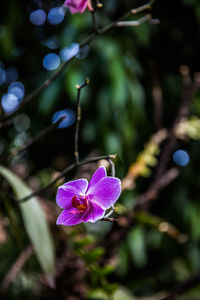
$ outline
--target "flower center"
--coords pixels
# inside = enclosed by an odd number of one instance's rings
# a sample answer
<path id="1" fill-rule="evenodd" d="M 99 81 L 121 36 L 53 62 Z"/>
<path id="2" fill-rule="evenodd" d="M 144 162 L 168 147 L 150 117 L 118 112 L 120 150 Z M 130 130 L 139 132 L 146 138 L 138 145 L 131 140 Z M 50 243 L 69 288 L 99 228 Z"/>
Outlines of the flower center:
<path id="1" fill-rule="evenodd" d="M 88 200 L 86 199 L 89 198 L 85 195 L 75 195 L 72 199 L 72 206 L 76 208 L 81 212 L 84 212 L 87 208 L 88 204 Z"/>

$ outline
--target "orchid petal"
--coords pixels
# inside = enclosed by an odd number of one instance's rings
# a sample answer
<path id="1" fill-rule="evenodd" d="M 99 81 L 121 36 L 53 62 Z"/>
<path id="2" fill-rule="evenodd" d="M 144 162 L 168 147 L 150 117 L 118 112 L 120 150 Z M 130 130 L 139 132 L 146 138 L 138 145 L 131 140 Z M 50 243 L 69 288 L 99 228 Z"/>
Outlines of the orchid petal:
<path id="1" fill-rule="evenodd" d="M 82 220 L 84 213 L 82 212 L 77 213 L 73 211 L 68 210 L 64 210 L 64 212 L 63 210 L 57 219 L 56 225 L 65 225 L 70 226 L 78 224 L 82 222 Z"/>
<path id="2" fill-rule="evenodd" d="M 98 168 L 93 175 L 90 180 L 89 185 L 88 183 L 88 188 L 87 193 L 90 194 L 92 189 L 95 188 L 95 187 L 102 178 L 107 177 L 107 175 L 105 167 L 102 166 Z"/>
<path id="3" fill-rule="evenodd" d="M 112 177 L 103 177 L 91 192 L 90 195 L 88 192 L 88 198 L 93 200 L 99 204 L 103 209 L 107 209 L 111 207 L 116 202 L 120 195 L 121 191 L 121 182 L 118 178 Z"/>
<path id="4" fill-rule="evenodd" d="M 69 7 L 70 11 L 72 14 L 77 13 L 83 13 L 86 9 L 88 4 L 88 0 L 69 0 L 65 1 L 64 5 L 65 7 Z"/>
<path id="5" fill-rule="evenodd" d="M 105 210 L 101 208 L 101 206 L 97 203 L 93 201 L 91 201 L 90 200 L 88 209 L 85 213 L 82 219 L 85 222 L 89 222 L 93 223 L 100 219 L 104 216 L 105 212 Z"/>
<path id="6" fill-rule="evenodd" d="M 93 11 L 93 6 L 92 8 L 91 0 L 88 0 L 88 4 L 87 5 L 89 10 L 92 11 Z"/>
<path id="7" fill-rule="evenodd" d="M 64 184 L 58 188 L 58 193 L 57 191 L 56 199 L 57 205 L 64 209 L 68 209 L 72 208 L 72 198 L 76 195 L 85 194 L 86 191 L 88 186 L 88 181 L 85 179 L 79 179 L 77 180 L 71 181 L 67 183 Z"/>

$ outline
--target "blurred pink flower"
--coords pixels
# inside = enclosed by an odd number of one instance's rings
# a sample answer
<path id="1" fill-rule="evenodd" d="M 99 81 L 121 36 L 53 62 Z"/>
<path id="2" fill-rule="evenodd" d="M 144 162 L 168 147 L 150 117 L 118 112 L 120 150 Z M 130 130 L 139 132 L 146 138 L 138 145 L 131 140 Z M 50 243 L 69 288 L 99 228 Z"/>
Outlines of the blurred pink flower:
<path id="1" fill-rule="evenodd" d="M 92 11 L 93 9 L 91 4 L 91 0 L 66 0 L 64 4 L 65 7 L 69 7 L 70 11 L 72 14 L 77 13 L 82 13 L 86 10 L 87 6 L 89 10 Z"/>
<path id="2" fill-rule="evenodd" d="M 106 171 L 104 167 L 99 167 L 93 175 L 89 183 L 86 179 L 80 179 L 68 182 L 59 187 L 57 193 L 56 199 L 57 205 L 63 209 L 57 220 L 57 225 L 66 225 L 70 226 L 78 224 L 82 222 L 91 222 L 93 223 L 100 219 L 104 216 L 106 210 L 113 206 L 119 197 L 121 192 L 121 181 L 115 177 L 107 176 Z"/>

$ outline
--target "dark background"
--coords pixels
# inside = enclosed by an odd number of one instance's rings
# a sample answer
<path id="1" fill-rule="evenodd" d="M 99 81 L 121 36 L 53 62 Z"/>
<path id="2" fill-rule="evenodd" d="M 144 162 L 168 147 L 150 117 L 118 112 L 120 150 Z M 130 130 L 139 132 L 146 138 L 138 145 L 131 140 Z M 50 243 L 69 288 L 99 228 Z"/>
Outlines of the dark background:
<path id="1" fill-rule="evenodd" d="M 129 168 L 155 132 L 161 128 L 170 128 L 176 118 L 184 90 L 180 67 L 184 65 L 191 75 L 192 81 L 196 73 L 200 71 L 200 4 L 198 0 L 165 1 L 157 0 L 152 9 L 152 17 L 160 20 L 160 24 L 143 24 L 138 27 L 125 27 L 115 28 L 107 33 L 96 38 L 89 47 L 89 54 L 83 59 L 76 59 L 51 86 L 19 111 L 30 118 L 30 125 L 22 137 L 14 126 L 1 128 L 0 141 L 4 148 L 1 154 L 1 163 L 18 173 L 27 182 L 36 180 L 36 186 L 46 185 L 55 171 L 60 171 L 73 161 L 74 133 L 74 126 L 62 129 L 55 129 L 11 161 L 5 154 L 16 148 L 16 137 L 21 145 L 51 123 L 52 115 L 59 110 L 70 108 L 75 112 L 76 94 L 76 84 L 81 84 L 88 76 L 91 82 L 81 93 L 82 116 L 80 135 L 80 157 L 117 153 L 116 174 L 121 180 L 125 177 Z M 88 295 L 99 293 L 99 299 L 111 299 L 112 291 L 116 293 L 115 299 L 154 299 L 152 295 L 161 295 L 171 290 L 180 282 L 186 279 L 200 269 L 200 254 L 199 250 L 200 234 L 199 141 L 190 137 L 185 139 L 178 139 L 169 155 L 166 168 L 178 166 L 171 157 L 178 148 L 186 150 L 190 158 L 190 163 L 180 169 L 180 175 L 161 192 L 157 200 L 149 209 L 148 222 L 138 221 L 121 240 L 117 251 L 118 261 L 110 275 L 106 273 L 99 279 L 92 267 L 88 267 L 89 271 L 80 284 L 87 285 L 81 297 L 73 291 L 62 289 L 56 293 L 66 299 L 81 299 L 84 293 Z M 71 15 L 67 10 L 63 22 L 56 26 L 50 25 L 47 20 L 42 26 L 36 26 L 29 21 L 29 14 L 36 9 L 42 9 L 47 13 L 54 7 L 62 5 L 61 1 L 13 1 L 1 2 L 0 19 L 0 61 L 5 71 L 10 67 L 16 67 L 18 71 L 18 80 L 24 83 L 26 96 L 30 93 L 54 72 L 43 69 L 42 61 L 45 55 L 51 52 L 58 54 L 62 48 L 75 42 L 79 43 L 93 31 L 91 17 L 88 11 L 83 14 Z M 41 272 L 35 257 L 31 257 L 24 269 L 19 272 L 15 280 L 10 286 L 5 299 L 54 299 L 48 288 L 43 288 L 39 276 Z M 27 243 L 20 215 L 16 207 L 16 215 L 20 225 L 21 247 L 13 247 L 17 238 L 7 222 L 2 228 L 6 233 L 6 238 L 0 245 L 1 264 L 0 275 L 2 280 L 6 273 Z M 103 238 L 113 225 L 100 223 L 99 228 L 89 224 L 70 229 L 58 230 L 52 224 L 57 252 L 57 256 L 62 255 L 62 245 L 66 245 L 70 236 L 86 236 L 90 234 Z M 146 1 L 122 1 L 110 0 L 105 2 L 103 8 L 96 13 L 99 24 L 104 25 L 114 20 L 132 8 L 142 5 Z M 119 203 L 126 208 L 132 206 L 137 196 L 146 191 L 156 175 L 157 166 L 153 166 L 150 173 L 137 179 L 134 189 L 122 193 Z M 173 224 L 179 232 L 187 235 L 187 241 L 182 243 L 147 223 L 153 220 L 152 215 Z M 189 116 L 200 117 L 200 95 L 197 91 L 189 103 Z M 152 95 L 152 91 L 157 86 L 162 93 L 161 106 L 160 110 Z M 197 287 L 188 295 L 178 296 L 178 299 L 198 299 L 200 291 Z M 56 37 L 57 49 L 50 49 L 44 45 L 45 41 L 52 36 Z M 8 216 L 2 199 L 0 216 L 4 221 Z M 46 198 L 48 202 L 55 203 L 55 188 Z M 9 84 L 5 83 L 0 86 L 1 95 L 5 94 Z M 63 281 L 71 275 L 67 272 L 58 280 Z M 77 171 L 65 178 L 71 180 Z M 118 296 L 116 291 L 125 293 L 123 296 Z M 130 297 L 123 289 L 130 290 Z M 92 175 L 92 170 L 88 169 L 88 176 Z M 160 162 L 158 154 L 156 165 Z M 56 229 L 60 234 L 55 234 Z"/>

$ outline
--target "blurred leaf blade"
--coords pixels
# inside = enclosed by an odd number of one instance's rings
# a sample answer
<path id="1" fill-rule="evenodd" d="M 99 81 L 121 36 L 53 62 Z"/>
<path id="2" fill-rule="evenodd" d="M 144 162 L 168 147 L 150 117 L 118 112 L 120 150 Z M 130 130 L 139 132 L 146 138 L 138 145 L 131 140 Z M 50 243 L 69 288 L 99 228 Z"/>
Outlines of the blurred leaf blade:
<path id="1" fill-rule="evenodd" d="M 54 271 L 55 267 L 55 258 L 54 247 L 52 241 L 51 235 L 46 221 L 44 213 L 36 197 L 34 197 L 27 201 L 19 204 L 19 206 L 22 216 L 27 233 L 34 247 L 36 255 L 42 269 L 49 280 L 53 280 Z M 6 168 L 0 165 L 0 173 L 9 183 L 13 189 L 15 194 L 18 199 L 25 197 L 32 192 L 30 188 L 16 175 Z"/>

